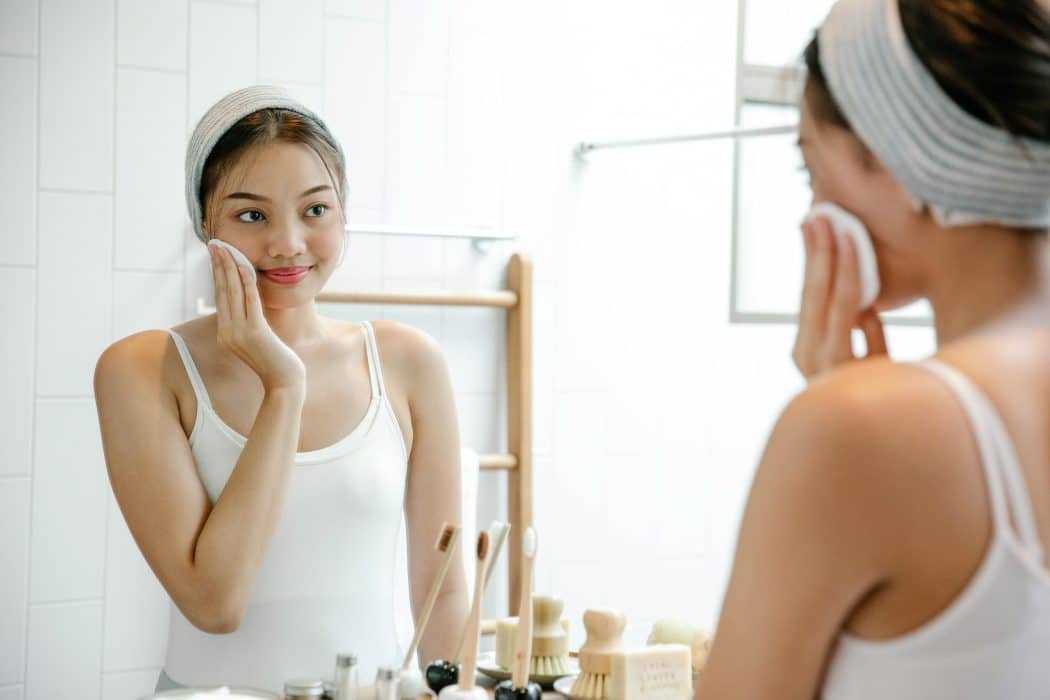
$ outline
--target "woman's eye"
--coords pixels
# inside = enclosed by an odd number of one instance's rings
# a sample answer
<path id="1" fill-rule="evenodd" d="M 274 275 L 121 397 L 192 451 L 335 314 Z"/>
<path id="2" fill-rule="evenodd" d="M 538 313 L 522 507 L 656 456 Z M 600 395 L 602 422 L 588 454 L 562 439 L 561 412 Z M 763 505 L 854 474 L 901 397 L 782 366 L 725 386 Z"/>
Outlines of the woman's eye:
<path id="1" fill-rule="evenodd" d="M 247 210 L 237 215 L 238 220 L 247 223 L 253 223 L 262 220 L 263 216 L 261 212 L 257 210 Z"/>
<path id="2" fill-rule="evenodd" d="M 306 215 L 312 217 L 319 217 L 323 215 L 327 210 L 327 205 L 323 204 L 316 204 L 307 209 Z"/>

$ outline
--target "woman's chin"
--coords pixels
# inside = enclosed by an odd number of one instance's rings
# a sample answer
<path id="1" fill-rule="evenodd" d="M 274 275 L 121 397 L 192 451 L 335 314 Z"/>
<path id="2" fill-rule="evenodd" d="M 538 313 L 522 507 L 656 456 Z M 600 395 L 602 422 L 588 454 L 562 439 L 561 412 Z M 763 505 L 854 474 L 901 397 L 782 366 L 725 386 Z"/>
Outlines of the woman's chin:
<path id="1" fill-rule="evenodd" d="M 907 307 L 920 300 L 923 297 L 909 295 L 907 296 L 892 296 L 886 297 L 881 295 L 876 301 L 872 308 L 876 313 L 880 314 L 895 311 Z"/>

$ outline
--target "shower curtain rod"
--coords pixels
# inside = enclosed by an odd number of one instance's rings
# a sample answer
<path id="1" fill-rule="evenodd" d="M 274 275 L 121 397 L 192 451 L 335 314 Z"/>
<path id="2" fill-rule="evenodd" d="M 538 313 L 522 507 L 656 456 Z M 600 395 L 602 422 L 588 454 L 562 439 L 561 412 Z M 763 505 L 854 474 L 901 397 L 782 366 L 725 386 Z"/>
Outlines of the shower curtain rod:
<path id="1" fill-rule="evenodd" d="M 577 157 L 584 157 L 590 152 L 601 149 L 626 148 L 698 141 L 714 140 L 726 138 L 743 138 L 794 133 L 798 130 L 798 124 L 791 124 L 767 127 L 737 127 L 733 129 L 672 136 L 627 140 L 617 140 L 601 142 L 579 142 L 574 150 Z"/>
<path id="2" fill-rule="evenodd" d="M 347 226 L 348 233 L 355 234 L 389 235 L 400 236 L 431 237 L 455 239 L 469 239 L 475 241 L 509 241 L 517 239 L 517 235 L 511 232 L 482 227 L 438 227 L 416 226 L 403 226 L 380 224 L 362 224 L 352 223 Z"/>

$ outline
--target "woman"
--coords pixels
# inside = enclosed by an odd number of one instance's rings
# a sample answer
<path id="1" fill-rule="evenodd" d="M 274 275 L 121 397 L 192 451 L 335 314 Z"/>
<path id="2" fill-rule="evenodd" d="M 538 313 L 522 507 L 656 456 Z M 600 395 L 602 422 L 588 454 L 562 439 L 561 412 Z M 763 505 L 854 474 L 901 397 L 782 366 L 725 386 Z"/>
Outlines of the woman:
<path id="1" fill-rule="evenodd" d="M 841 0 L 805 53 L 808 71 L 799 136 L 815 202 L 832 202 L 854 213 L 872 233 L 883 286 L 876 309 L 887 310 L 924 297 L 932 304 L 939 350 L 931 361 L 897 365 L 885 357 L 882 330 L 875 313 L 856 314 L 860 297 L 856 250 L 848 239 L 837 245 L 827 220 L 803 226 L 807 261 L 795 360 L 810 384 L 783 412 L 767 444 L 747 505 L 715 643 L 696 698 L 1050 698 L 1050 578 L 1041 549 L 1050 539 L 1050 310 L 1045 251 L 1050 218 L 1050 10 L 1042 0 Z M 849 336 L 856 325 L 866 332 L 869 356 L 854 359 Z"/>
<path id="2" fill-rule="evenodd" d="M 438 346 L 422 333 L 394 323 L 351 324 L 320 316 L 314 300 L 345 252 L 346 164 L 340 147 L 319 117 L 275 88 L 253 86 L 222 98 L 199 122 L 187 151 L 187 202 L 192 223 L 202 243 L 216 238 L 243 252 L 255 270 L 237 264 L 230 252 L 209 244 L 218 311 L 167 331 L 141 332 L 112 344 L 97 362 L 95 390 L 107 466 L 113 491 L 135 540 L 173 602 L 167 660 L 157 688 L 232 684 L 279 691 L 287 678 L 330 676 L 337 653 L 356 653 L 363 681 L 370 682 L 377 666 L 401 663 L 394 627 L 393 575 L 402 509 L 406 515 L 413 608 L 418 609 L 440 563 L 434 544 L 444 522 L 460 522 L 458 425 L 447 368 Z M 419 649 L 424 658 L 446 658 L 467 610 L 463 571 L 453 566 Z"/>

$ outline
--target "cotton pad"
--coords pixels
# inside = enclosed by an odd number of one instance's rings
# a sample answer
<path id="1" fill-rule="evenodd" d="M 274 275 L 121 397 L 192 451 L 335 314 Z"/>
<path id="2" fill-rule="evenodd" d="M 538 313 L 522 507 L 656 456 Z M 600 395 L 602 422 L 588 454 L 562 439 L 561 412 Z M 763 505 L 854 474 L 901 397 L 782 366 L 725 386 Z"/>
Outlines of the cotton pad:
<path id="1" fill-rule="evenodd" d="M 811 222 L 821 217 L 828 220 L 837 239 L 848 235 L 853 240 L 858 262 L 861 294 L 858 310 L 862 311 L 871 308 L 880 293 L 880 283 L 876 258 L 870 235 L 863 223 L 853 215 L 837 205 L 825 202 L 814 205 L 805 217 L 805 222 Z"/>
<path id="2" fill-rule="evenodd" d="M 208 241 L 208 245 L 214 245 L 230 252 L 235 261 L 238 265 L 246 267 L 249 271 L 253 280 L 256 280 L 256 272 L 254 266 L 243 253 L 233 246 L 221 240 L 213 238 Z"/>

